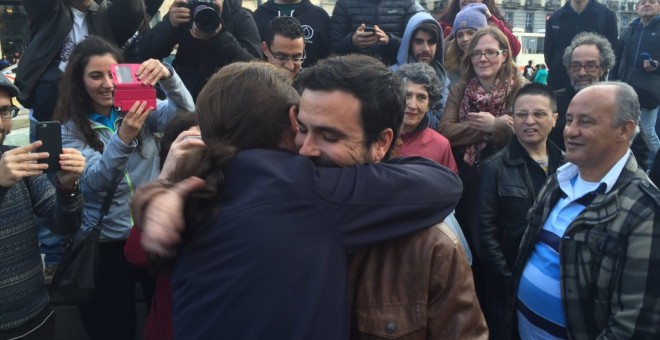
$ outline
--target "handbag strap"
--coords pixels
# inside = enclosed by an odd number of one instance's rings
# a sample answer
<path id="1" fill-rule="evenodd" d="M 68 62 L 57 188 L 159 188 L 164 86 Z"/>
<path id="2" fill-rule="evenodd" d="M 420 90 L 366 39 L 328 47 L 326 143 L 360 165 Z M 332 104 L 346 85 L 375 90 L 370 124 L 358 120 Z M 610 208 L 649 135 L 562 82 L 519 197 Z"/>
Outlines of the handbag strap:
<path id="1" fill-rule="evenodd" d="M 108 212 L 115 194 L 118 186 L 121 181 L 121 176 L 120 179 L 114 183 L 113 184 L 109 189 L 103 202 L 101 209 L 101 214 L 98 221 L 97 222 L 94 226 L 93 228 L 98 228 L 100 231 L 101 227 L 101 224 L 105 216 Z"/>

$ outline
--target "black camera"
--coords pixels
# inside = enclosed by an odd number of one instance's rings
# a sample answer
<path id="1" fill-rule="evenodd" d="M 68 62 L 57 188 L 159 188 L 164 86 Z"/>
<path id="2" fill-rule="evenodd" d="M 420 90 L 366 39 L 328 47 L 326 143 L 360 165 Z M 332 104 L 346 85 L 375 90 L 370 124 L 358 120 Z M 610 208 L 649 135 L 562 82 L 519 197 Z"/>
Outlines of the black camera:
<path id="1" fill-rule="evenodd" d="M 188 0 L 186 7 L 189 8 L 194 22 L 199 30 L 206 33 L 214 33 L 218 28 L 221 22 L 219 9 L 213 0 Z"/>

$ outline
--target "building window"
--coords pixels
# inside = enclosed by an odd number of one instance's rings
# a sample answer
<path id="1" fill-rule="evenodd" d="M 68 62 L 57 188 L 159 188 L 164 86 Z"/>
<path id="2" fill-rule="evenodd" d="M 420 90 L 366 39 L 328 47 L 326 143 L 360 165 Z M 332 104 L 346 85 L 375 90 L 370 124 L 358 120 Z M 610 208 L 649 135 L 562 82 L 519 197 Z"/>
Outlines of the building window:
<path id="1" fill-rule="evenodd" d="M 525 32 L 533 32 L 534 17 L 534 13 L 527 12 L 526 14 L 525 21 Z"/>
<path id="2" fill-rule="evenodd" d="M 512 12 L 505 12 L 505 21 L 512 27 L 514 27 L 514 21 L 513 23 L 514 17 L 514 13 Z"/>

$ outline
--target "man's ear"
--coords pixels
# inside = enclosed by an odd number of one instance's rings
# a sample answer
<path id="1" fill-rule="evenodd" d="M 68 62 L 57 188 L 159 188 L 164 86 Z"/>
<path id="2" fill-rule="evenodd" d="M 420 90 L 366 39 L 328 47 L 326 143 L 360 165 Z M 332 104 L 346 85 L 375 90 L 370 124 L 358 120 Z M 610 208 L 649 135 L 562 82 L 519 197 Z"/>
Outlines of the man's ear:
<path id="1" fill-rule="evenodd" d="M 553 122 L 552 127 L 553 125 L 553 129 L 556 125 L 556 123 L 558 119 L 558 115 L 560 115 L 556 112 L 552 114 Z"/>
<path id="2" fill-rule="evenodd" d="M 262 52 L 264 56 L 267 56 L 267 52 L 269 51 L 268 48 L 268 46 L 266 42 L 264 41 L 262 41 L 261 48 L 262 48 Z"/>
<path id="3" fill-rule="evenodd" d="M 392 129 L 388 128 L 381 131 L 377 140 L 373 141 L 370 147 L 371 162 L 379 162 L 383 160 L 393 142 L 394 138 L 394 134 Z"/>
<path id="4" fill-rule="evenodd" d="M 289 109 L 289 119 L 291 124 L 291 128 L 294 133 L 298 133 L 299 125 L 297 119 L 298 112 L 298 108 L 296 105 L 292 105 Z"/>
<path id="5" fill-rule="evenodd" d="M 621 140 L 624 141 L 631 141 L 633 138 L 637 125 L 631 120 L 627 120 L 624 124 L 620 126 L 620 129 L 616 137 Z"/>

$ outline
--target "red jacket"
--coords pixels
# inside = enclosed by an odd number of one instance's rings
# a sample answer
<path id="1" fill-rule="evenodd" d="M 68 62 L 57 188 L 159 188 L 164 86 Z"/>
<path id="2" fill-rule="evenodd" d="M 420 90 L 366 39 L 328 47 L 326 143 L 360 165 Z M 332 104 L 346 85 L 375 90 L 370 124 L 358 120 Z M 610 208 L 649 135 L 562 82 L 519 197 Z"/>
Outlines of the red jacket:
<path id="1" fill-rule="evenodd" d="M 169 274 L 159 274 L 156 278 L 156 286 L 149 314 L 145 323 L 143 337 L 144 340 L 174 340 L 173 334 L 172 289 L 171 282 Z M 145 269 L 149 269 L 149 256 L 140 244 L 141 232 L 137 227 L 132 227 L 124 249 L 124 253 L 127 260 L 136 267 Z"/>
<path id="2" fill-rule="evenodd" d="M 414 156 L 424 157 L 432 160 L 450 169 L 456 173 L 458 173 L 457 167 L 448 139 L 443 136 L 432 129 L 427 127 L 422 129 L 416 129 L 411 132 L 401 134 L 401 138 L 403 142 L 401 149 L 401 156 L 407 157 Z"/>

